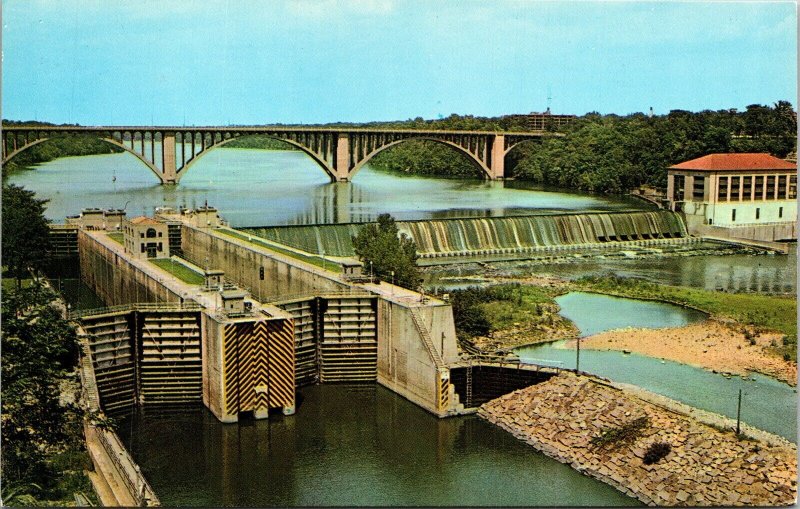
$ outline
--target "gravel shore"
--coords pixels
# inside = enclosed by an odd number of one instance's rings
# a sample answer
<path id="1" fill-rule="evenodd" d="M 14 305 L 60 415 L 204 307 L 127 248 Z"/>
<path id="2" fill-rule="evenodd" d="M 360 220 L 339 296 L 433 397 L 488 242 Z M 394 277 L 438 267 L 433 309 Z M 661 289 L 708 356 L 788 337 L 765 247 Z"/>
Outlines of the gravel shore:
<path id="1" fill-rule="evenodd" d="M 779 344 L 783 336 L 779 333 L 748 331 L 749 340 L 742 327 L 733 326 L 714 320 L 708 320 L 682 327 L 659 329 L 624 329 L 606 332 L 582 339 L 581 348 L 600 350 L 628 351 L 652 357 L 670 360 L 719 372 L 741 375 L 756 372 L 771 376 L 793 386 L 797 386 L 797 363 L 786 361 L 770 350 L 771 345 Z M 574 340 L 567 345 L 574 348 Z"/>

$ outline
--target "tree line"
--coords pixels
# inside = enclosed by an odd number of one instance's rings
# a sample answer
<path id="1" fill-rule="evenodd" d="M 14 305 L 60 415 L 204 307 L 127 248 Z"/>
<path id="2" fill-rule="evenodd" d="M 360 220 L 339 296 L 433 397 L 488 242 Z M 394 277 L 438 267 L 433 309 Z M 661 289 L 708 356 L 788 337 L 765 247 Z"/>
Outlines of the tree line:
<path id="1" fill-rule="evenodd" d="M 61 505 L 72 500 L 74 492 L 81 492 L 92 498 L 90 482 L 83 472 L 92 468 L 83 444 L 82 426 L 84 414 L 77 402 L 78 381 L 75 369 L 78 345 L 75 328 L 63 317 L 55 293 L 38 277 L 45 263 L 49 232 L 44 213 L 45 200 L 37 199 L 34 193 L 14 185 L 4 185 L 2 195 L 2 255 L 4 267 L 0 336 L 2 440 L 0 451 L 0 497 L 4 506 Z M 16 279 L 16 284 L 7 284 L 9 275 Z"/>
<path id="2" fill-rule="evenodd" d="M 55 136 L 47 141 L 38 144 L 20 153 L 2 167 L 2 177 L 5 178 L 14 171 L 29 169 L 35 165 L 51 161 L 60 157 L 119 153 L 124 149 L 103 141 L 95 136 L 89 135 L 63 135 Z M 52 126 L 53 124 L 32 121 L 18 122 L 3 120 L 3 126 Z M 10 151 L 13 147 L 7 147 Z"/>
<path id="3" fill-rule="evenodd" d="M 782 158 L 796 150 L 797 115 L 788 101 L 779 101 L 771 106 L 752 104 L 743 113 L 733 109 L 695 112 L 674 110 L 665 115 L 650 116 L 640 113 L 625 116 L 590 113 L 578 118 L 560 129 L 562 136 L 522 143 L 507 155 L 506 170 L 511 177 L 561 187 L 607 193 L 623 193 L 642 185 L 665 187 L 668 166 L 711 153 L 726 152 L 766 152 Z M 420 141 L 400 144 L 375 156 L 370 164 L 379 170 L 450 177 L 480 176 L 479 170 L 464 156 L 441 144 Z M 487 118 L 453 115 L 444 119 L 433 121 L 418 119 L 385 125 L 391 127 L 438 129 L 524 130 L 518 118 Z"/>

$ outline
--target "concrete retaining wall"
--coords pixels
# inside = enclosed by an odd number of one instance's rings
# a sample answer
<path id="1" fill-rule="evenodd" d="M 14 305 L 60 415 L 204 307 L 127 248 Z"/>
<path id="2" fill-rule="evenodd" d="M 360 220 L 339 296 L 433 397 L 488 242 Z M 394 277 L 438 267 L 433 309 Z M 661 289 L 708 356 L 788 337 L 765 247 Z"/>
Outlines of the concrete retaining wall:
<path id="1" fill-rule="evenodd" d="M 416 310 L 435 348 L 445 364 L 457 360 L 458 354 L 451 306 L 435 300 L 421 303 L 419 294 L 398 288 L 391 293 L 382 285 L 354 285 L 339 279 L 336 274 L 306 263 L 278 254 L 210 229 L 201 229 L 184 224 L 182 238 L 183 252 L 196 263 L 225 271 L 225 276 L 248 290 L 259 300 L 266 301 L 277 297 L 303 294 L 312 295 L 345 292 L 369 292 L 378 296 L 377 318 L 378 358 L 378 382 L 435 414 L 442 415 L 452 412 L 456 405 L 453 389 L 442 383 L 441 376 L 448 376 L 446 366 L 437 366 L 413 320 L 412 308 Z M 260 279 L 260 267 L 264 267 L 264 279 Z"/>
<path id="2" fill-rule="evenodd" d="M 113 306 L 141 302 L 182 302 L 181 296 L 170 289 L 155 278 L 127 262 L 125 258 L 109 249 L 105 244 L 116 242 L 101 233 L 90 234 L 81 230 L 78 235 L 79 255 L 82 279 L 103 301 L 108 306 Z"/>
<path id="3" fill-rule="evenodd" d="M 332 293 L 350 290 L 351 285 L 332 279 L 333 274 L 306 263 L 277 254 L 271 254 L 251 244 L 209 229 L 200 229 L 184 225 L 182 232 L 182 248 L 185 256 L 194 263 L 204 268 L 208 267 L 225 271 L 225 276 L 247 290 L 258 300 L 263 302 L 283 296 L 302 294 Z M 259 277 L 263 266 L 264 278 Z"/>

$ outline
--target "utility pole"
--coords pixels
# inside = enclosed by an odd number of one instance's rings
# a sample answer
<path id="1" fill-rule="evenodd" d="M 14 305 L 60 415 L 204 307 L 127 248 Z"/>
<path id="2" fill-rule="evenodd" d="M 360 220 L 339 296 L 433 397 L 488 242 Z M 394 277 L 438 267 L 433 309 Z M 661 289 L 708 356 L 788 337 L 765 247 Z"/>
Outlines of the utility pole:
<path id="1" fill-rule="evenodd" d="M 580 373 L 579 369 L 580 353 L 580 339 L 582 338 L 578 337 L 576 341 L 576 374 Z"/>
<path id="2" fill-rule="evenodd" d="M 742 396 L 742 389 L 739 389 L 738 399 L 737 412 L 736 434 L 738 436 L 740 433 L 740 415 Z"/>

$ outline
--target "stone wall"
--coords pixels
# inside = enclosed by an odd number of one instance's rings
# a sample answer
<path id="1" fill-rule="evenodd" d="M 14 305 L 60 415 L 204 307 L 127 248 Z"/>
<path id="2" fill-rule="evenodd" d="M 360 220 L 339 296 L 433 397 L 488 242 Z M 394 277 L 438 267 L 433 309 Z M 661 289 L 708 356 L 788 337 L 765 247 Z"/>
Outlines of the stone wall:
<path id="1" fill-rule="evenodd" d="M 643 400 L 631 393 L 593 378 L 564 373 L 546 382 L 513 392 L 483 405 L 479 411 L 480 416 L 501 427 L 545 454 L 571 466 L 582 473 L 596 478 L 649 505 L 718 506 L 748 505 L 753 506 L 789 505 L 794 503 L 797 487 L 797 447 L 777 437 L 769 442 L 751 438 L 739 440 L 733 431 L 721 431 L 683 414 Z M 640 417 L 648 417 L 649 425 L 630 443 L 617 442 L 601 447 L 591 443 L 592 438 L 607 430 L 625 425 Z M 671 452 L 653 465 L 644 464 L 645 451 L 656 441 L 670 444 Z"/>

